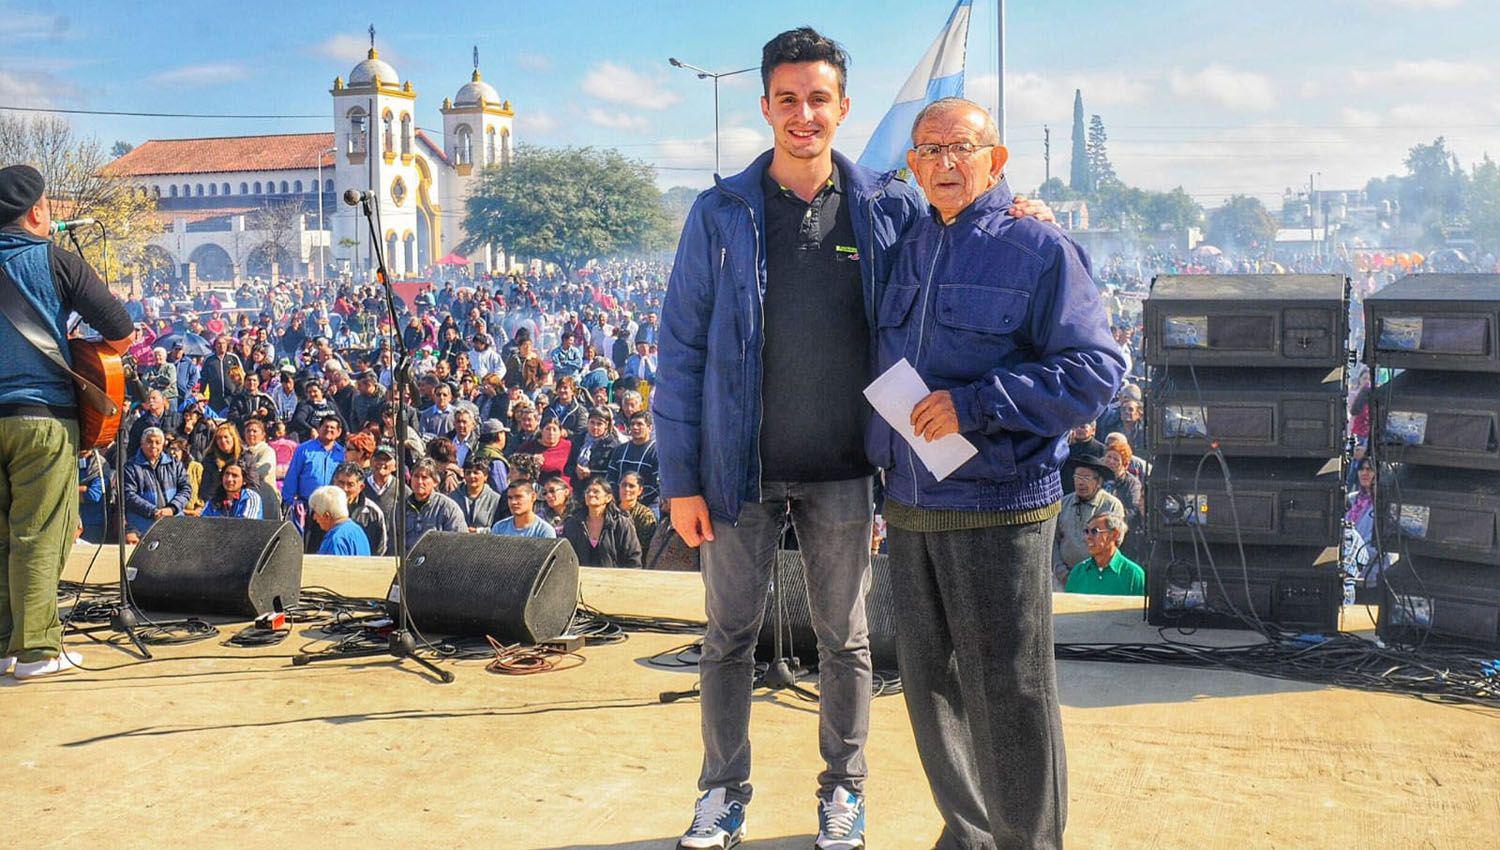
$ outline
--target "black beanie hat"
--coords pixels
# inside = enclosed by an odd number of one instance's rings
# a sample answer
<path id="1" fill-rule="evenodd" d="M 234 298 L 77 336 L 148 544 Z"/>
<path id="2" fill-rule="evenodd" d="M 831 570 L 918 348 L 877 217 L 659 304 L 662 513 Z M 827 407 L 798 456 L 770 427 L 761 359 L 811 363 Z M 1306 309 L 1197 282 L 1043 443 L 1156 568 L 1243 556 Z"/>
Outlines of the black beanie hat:
<path id="1" fill-rule="evenodd" d="M 43 176 L 34 168 L 28 165 L 18 164 L 0 169 L 0 225 L 10 224 L 31 209 L 40 199 L 44 193 L 45 183 Z"/>

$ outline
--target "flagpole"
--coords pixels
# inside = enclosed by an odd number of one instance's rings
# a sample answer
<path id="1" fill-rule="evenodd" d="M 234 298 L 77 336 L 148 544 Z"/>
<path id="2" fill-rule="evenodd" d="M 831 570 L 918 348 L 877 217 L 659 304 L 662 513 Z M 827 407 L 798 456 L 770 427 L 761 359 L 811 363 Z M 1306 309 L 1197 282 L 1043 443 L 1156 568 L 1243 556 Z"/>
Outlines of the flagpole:
<path id="1" fill-rule="evenodd" d="M 1007 136 L 1005 97 L 1005 0 L 996 0 L 997 8 L 997 101 L 996 122 L 999 132 L 1001 144 L 1005 144 Z"/>

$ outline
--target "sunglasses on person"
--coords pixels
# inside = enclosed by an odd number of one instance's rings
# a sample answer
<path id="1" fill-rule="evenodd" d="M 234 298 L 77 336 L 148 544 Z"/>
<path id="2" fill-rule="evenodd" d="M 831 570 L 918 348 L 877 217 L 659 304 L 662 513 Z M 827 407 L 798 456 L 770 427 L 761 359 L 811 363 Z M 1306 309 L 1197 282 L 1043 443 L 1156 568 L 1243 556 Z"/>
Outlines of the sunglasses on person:
<path id="1" fill-rule="evenodd" d="M 1096 536 L 1106 534 L 1113 529 L 1106 527 L 1102 527 L 1098 528 L 1094 527 L 1089 527 L 1084 530 L 1084 534 L 1087 536 Z"/>

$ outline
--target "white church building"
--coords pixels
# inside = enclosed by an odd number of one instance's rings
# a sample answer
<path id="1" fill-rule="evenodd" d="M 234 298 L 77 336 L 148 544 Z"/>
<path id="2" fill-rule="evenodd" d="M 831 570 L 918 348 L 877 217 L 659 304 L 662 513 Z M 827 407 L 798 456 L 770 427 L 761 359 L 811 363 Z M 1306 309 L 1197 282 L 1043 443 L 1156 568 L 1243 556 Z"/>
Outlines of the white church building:
<path id="1" fill-rule="evenodd" d="M 155 200 L 166 230 L 149 249 L 161 265 L 201 280 L 230 280 L 239 275 L 271 275 L 300 276 L 346 272 L 367 280 L 373 269 L 368 227 L 360 211 L 341 202 L 346 188 L 378 193 L 380 232 L 388 270 L 396 278 L 418 277 L 463 242 L 464 201 L 482 168 L 510 163 L 514 110 L 480 74 L 477 56 L 470 80 L 442 103 L 441 145 L 415 124 L 417 92 L 375 49 L 372 43 L 365 59 L 331 85 L 333 132 L 148 140 L 108 165 L 109 173 L 128 177 Z M 496 245 L 470 251 L 466 262 L 480 273 L 503 267 L 506 259 Z M 302 216 L 258 213 L 268 207 L 282 210 L 300 205 Z"/>

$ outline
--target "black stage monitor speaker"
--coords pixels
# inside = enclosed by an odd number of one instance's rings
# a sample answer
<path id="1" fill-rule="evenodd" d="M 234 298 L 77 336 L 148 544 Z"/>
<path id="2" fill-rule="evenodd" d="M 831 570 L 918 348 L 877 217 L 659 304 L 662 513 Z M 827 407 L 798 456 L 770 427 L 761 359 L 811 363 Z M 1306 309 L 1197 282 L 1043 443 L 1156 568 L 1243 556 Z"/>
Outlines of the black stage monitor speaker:
<path id="1" fill-rule="evenodd" d="M 816 667 L 818 660 L 816 637 L 812 627 L 806 576 L 800 550 L 779 550 L 775 557 L 773 580 L 780 582 L 779 600 L 783 608 L 783 655 L 796 657 L 810 667 Z M 876 670 L 893 670 L 897 668 L 894 604 L 889 555 L 872 555 L 872 581 L 866 597 L 866 613 L 869 626 L 872 663 Z M 774 653 L 774 627 L 776 620 L 772 603 L 779 595 L 769 593 L 756 649 L 756 659 L 763 662 L 772 660 Z"/>
<path id="2" fill-rule="evenodd" d="M 1425 558 L 1404 558 L 1385 573 L 1385 589 L 1377 624 L 1377 633 L 1386 641 L 1404 644 L 1419 644 L 1433 642 L 1457 642 L 1491 649 L 1500 647 L 1500 570 L 1465 563 Z"/>
<path id="3" fill-rule="evenodd" d="M 1255 620 L 1287 628 L 1324 632 L 1337 631 L 1342 600 L 1342 580 L 1337 547 L 1245 546 L 1242 562 L 1239 547 L 1232 544 L 1180 545 L 1173 547 L 1159 541 L 1154 545 L 1147 576 L 1149 624 L 1159 626 L 1222 628 L 1253 628 Z"/>
<path id="4" fill-rule="evenodd" d="M 579 562 L 571 544 L 563 540 L 428 531 L 409 552 L 406 563 L 406 588 L 393 584 L 387 598 L 396 603 L 403 591 L 413 621 L 419 631 L 462 636 L 491 636 L 501 641 L 533 644 L 565 634 L 576 610 L 579 584 Z"/>
<path id="5" fill-rule="evenodd" d="M 1153 539 L 1187 541 L 1198 539 L 1230 543 L 1235 542 L 1281 545 L 1335 545 L 1340 538 L 1345 496 L 1338 461 L 1235 458 L 1229 461 L 1233 503 L 1219 463 L 1211 457 L 1200 466 L 1193 457 L 1156 456 L 1147 484 L 1149 527 Z"/>
<path id="6" fill-rule="evenodd" d="M 1424 274 L 1404 277 L 1365 299 L 1366 331 L 1365 360 L 1383 367 L 1500 373 L 1500 275 L 1464 274 Z"/>
<path id="7" fill-rule="evenodd" d="M 1382 501 L 1386 506 L 1382 545 L 1389 552 L 1479 563 L 1489 566 L 1500 565 L 1500 486 L 1493 473 L 1408 465 L 1390 480 L 1380 484 Z"/>
<path id="8" fill-rule="evenodd" d="M 1334 368 L 1343 365 L 1348 320 L 1346 306 L 1348 279 L 1340 275 L 1164 275 L 1156 278 L 1144 307 L 1146 363 L 1151 366 L 1308 367 Z"/>
<path id="9" fill-rule="evenodd" d="M 300 599 L 303 559 L 302 540 L 293 524 L 283 521 L 177 516 L 157 520 L 135 548 L 125 568 L 134 600 L 144 609 L 195 614 L 215 614 L 251 618 L 292 606 Z"/>
<path id="10" fill-rule="evenodd" d="M 1408 370 L 1372 391 L 1372 431 L 1379 436 L 1381 461 L 1494 471 L 1500 471 L 1500 380 L 1487 374 Z"/>
<path id="11" fill-rule="evenodd" d="M 1342 370 L 1276 369 L 1174 368 L 1156 370 L 1146 412 L 1150 446 L 1159 454 L 1190 454 L 1196 457 L 1210 450 L 1211 442 L 1229 456 L 1327 458 L 1342 452 L 1345 420 L 1345 394 Z"/>

